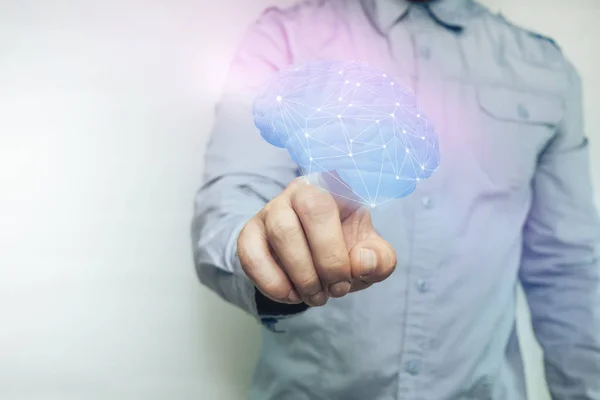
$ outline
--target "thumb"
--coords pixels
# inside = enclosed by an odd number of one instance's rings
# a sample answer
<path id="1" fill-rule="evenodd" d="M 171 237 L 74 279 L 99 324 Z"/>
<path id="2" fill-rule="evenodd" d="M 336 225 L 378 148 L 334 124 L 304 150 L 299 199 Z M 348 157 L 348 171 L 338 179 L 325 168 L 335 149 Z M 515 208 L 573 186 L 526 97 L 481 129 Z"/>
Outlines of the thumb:
<path id="1" fill-rule="evenodd" d="M 337 203 L 342 223 L 346 221 L 350 231 L 345 232 L 347 244 L 351 246 L 350 253 L 350 261 L 353 278 L 368 283 L 374 283 L 382 281 L 391 275 L 396 266 L 397 260 L 396 254 L 392 246 L 378 234 L 372 224 L 369 212 L 364 203 L 354 192 L 339 176 L 336 171 L 322 171 L 305 176 L 309 182 L 330 193 Z M 353 223 L 351 219 L 357 219 L 359 223 Z"/>
<path id="2" fill-rule="evenodd" d="M 377 234 L 373 228 L 373 233 L 366 239 L 360 241 L 355 244 L 350 251 L 350 257 L 351 269 L 353 278 L 368 283 L 374 283 L 383 281 L 390 276 L 396 267 L 397 259 L 396 254 L 392 246 Z"/>

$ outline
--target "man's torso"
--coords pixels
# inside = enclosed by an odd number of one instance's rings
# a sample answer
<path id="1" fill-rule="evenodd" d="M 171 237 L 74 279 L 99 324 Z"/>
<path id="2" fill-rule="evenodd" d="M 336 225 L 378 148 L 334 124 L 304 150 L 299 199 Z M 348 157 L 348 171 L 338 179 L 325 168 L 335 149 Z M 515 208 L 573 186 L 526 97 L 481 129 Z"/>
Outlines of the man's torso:
<path id="1" fill-rule="evenodd" d="M 522 242 L 522 230 L 531 202 L 530 182 L 536 169 L 537 157 L 553 136 L 563 112 L 562 97 L 567 82 L 561 53 L 552 43 L 513 26 L 470 0 L 449 0 L 429 10 L 415 7 L 406 13 L 404 2 L 314 1 L 290 9 L 268 11 L 284 28 L 294 64 L 319 59 L 361 60 L 391 73 L 415 92 L 419 107 L 433 124 L 439 136 L 441 160 L 439 170 L 408 197 L 371 210 L 375 228 L 394 246 L 398 256 L 398 268 L 389 279 L 371 288 L 276 322 L 276 332 L 264 330 L 263 348 L 252 391 L 251 399 L 341 399 L 346 400 L 437 399 L 471 399 L 516 400 L 525 398 L 524 378 L 515 326 L 515 297 Z"/>

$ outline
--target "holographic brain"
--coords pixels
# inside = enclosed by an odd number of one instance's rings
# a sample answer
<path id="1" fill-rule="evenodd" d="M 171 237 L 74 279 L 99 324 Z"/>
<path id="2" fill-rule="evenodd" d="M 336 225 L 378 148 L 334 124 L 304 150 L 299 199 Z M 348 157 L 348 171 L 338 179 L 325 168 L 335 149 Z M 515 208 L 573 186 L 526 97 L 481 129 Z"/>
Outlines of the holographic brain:
<path id="1" fill-rule="evenodd" d="M 253 110 L 255 123 L 267 143 L 286 149 L 305 177 L 323 174 L 336 180 L 345 190 L 329 190 L 345 197 L 349 188 L 353 199 L 371 207 L 392 199 L 406 196 L 413 192 L 419 181 L 430 177 L 439 165 L 439 151 L 437 137 L 429 121 L 417 108 L 414 94 L 393 77 L 362 62 L 316 61 L 281 70 L 268 81 L 255 99 Z"/>

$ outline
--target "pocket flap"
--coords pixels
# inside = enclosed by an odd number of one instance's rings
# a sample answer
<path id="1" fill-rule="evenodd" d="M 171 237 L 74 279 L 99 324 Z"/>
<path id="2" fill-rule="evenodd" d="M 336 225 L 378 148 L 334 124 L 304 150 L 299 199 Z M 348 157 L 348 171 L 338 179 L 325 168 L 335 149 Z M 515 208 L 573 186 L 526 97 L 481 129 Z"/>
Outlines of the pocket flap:
<path id="1" fill-rule="evenodd" d="M 557 125 L 563 117 L 563 108 L 560 99 L 551 95 L 535 94 L 515 90 L 515 89 L 495 87 L 482 87 L 477 89 L 477 94 L 480 107 L 488 114 L 498 119 L 509 121 L 534 124 L 551 125 Z"/>

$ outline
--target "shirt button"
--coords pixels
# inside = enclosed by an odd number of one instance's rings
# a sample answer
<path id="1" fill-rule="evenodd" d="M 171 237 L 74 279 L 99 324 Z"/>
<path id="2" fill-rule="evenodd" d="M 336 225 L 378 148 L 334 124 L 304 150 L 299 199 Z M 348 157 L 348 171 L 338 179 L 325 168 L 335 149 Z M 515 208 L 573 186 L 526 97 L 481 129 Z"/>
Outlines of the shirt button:
<path id="1" fill-rule="evenodd" d="M 529 116 L 529 112 L 527 109 L 523 104 L 519 104 L 517 108 L 518 115 L 522 118 L 524 119 L 528 119 L 530 115 Z"/>
<path id="2" fill-rule="evenodd" d="M 424 293 L 428 291 L 429 287 L 428 283 L 425 281 L 421 279 L 420 279 L 416 281 L 416 285 L 417 289 L 420 293 Z"/>
<path id="3" fill-rule="evenodd" d="M 418 375 L 420 371 L 420 363 L 416 360 L 411 360 L 405 363 L 405 371 L 411 375 Z"/>
<path id="4" fill-rule="evenodd" d="M 419 52 L 422 58 L 427 59 L 429 59 L 431 55 L 431 53 L 430 49 L 426 47 L 422 47 Z"/>
<path id="5" fill-rule="evenodd" d="M 424 207 L 428 209 L 432 208 L 433 204 L 431 203 L 433 203 L 430 197 L 426 196 L 422 198 L 422 203 Z"/>

